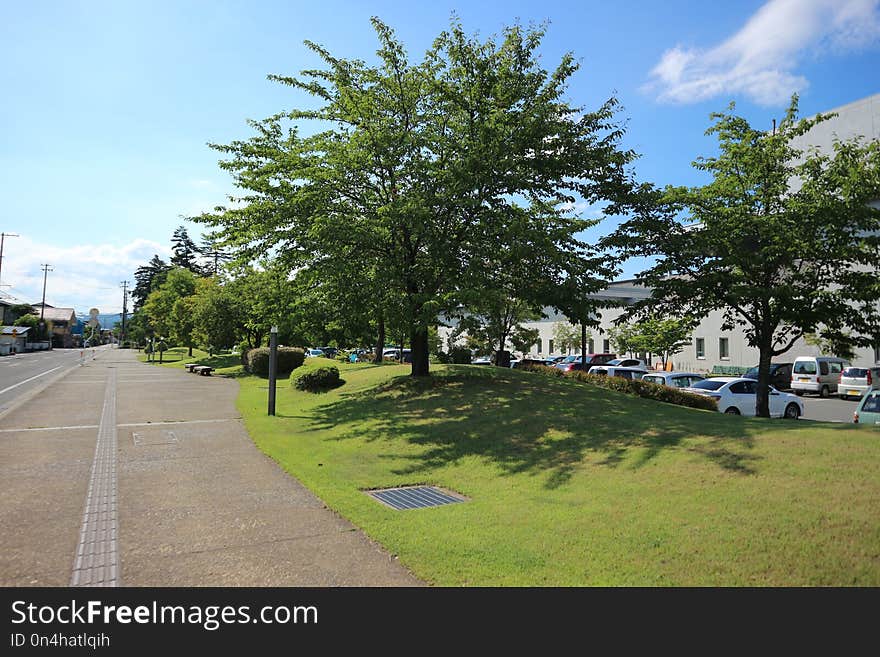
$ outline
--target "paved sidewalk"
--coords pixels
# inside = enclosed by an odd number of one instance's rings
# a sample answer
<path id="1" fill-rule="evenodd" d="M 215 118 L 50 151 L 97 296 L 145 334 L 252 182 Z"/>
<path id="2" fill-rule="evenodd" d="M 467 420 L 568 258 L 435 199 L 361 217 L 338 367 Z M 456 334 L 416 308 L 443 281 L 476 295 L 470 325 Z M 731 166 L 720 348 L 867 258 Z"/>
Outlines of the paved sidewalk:
<path id="1" fill-rule="evenodd" d="M 323 503 L 254 446 L 234 408 L 239 385 L 233 380 L 200 376 L 139 363 L 134 352 L 108 349 L 0 420 L 0 525 L 0 586 L 124 585 L 131 586 L 418 586 L 422 583 L 348 522 L 324 507 Z"/>

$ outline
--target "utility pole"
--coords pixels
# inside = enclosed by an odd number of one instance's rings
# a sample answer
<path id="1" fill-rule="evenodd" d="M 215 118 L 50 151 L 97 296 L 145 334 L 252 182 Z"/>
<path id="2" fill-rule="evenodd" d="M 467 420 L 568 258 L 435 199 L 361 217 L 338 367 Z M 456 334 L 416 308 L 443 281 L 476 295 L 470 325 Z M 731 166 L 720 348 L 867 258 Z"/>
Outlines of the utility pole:
<path id="1" fill-rule="evenodd" d="M 17 237 L 21 235 L 11 233 L 7 233 L 3 232 L 5 233 L 0 233 L 0 283 L 2 283 L 2 275 L 3 253 L 3 248 L 5 237 Z"/>
<path id="2" fill-rule="evenodd" d="M 121 349 L 125 339 L 125 323 L 127 311 L 127 290 L 128 282 L 124 281 L 121 283 L 123 290 L 122 322 L 119 346 Z"/>
<path id="3" fill-rule="evenodd" d="M 41 323 L 43 321 L 45 302 L 46 283 L 48 271 L 55 271 L 49 264 L 44 264 L 40 266 L 44 274 L 44 278 L 41 309 L 40 318 Z"/>

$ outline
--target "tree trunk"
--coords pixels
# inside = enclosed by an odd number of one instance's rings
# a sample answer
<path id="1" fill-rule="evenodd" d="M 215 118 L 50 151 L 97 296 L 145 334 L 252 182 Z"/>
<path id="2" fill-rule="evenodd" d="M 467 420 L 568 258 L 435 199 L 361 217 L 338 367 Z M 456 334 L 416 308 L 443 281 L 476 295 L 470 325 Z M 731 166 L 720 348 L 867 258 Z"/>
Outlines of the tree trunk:
<path id="1" fill-rule="evenodd" d="M 586 359 L 587 351 L 587 327 L 585 322 L 581 322 L 581 343 L 582 341 L 581 349 L 582 367 L 585 372 L 588 370 Z"/>
<path id="2" fill-rule="evenodd" d="M 378 322 L 378 334 L 374 359 L 374 363 L 380 363 L 383 361 L 383 357 L 385 338 L 385 329 L 384 316 L 381 311 L 379 311 Z"/>
<path id="3" fill-rule="evenodd" d="M 429 376 L 429 352 L 428 329 L 426 326 L 414 329 L 410 336 L 412 363 L 411 376 Z"/>
<path id="4" fill-rule="evenodd" d="M 759 350 L 759 363 L 756 402 L 756 416 L 770 418 L 769 399 L 770 366 L 772 358 L 772 347 L 768 341 L 762 341 Z"/>
<path id="5" fill-rule="evenodd" d="M 188 357 L 192 358 L 193 354 L 193 347 L 190 345 L 188 348 Z"/>

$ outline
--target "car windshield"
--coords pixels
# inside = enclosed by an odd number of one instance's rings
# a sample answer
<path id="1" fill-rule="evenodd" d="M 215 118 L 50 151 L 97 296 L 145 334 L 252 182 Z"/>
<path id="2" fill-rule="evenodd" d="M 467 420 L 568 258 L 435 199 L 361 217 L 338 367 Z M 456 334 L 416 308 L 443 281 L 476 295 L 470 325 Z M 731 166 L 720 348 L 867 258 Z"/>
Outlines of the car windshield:
<path id="1" fill-rule="evenodd" d="M 862 406 L 861 411 L 864 412 L 869 412 L 880 413 L 880 395 L 876 394 L 872 394 L 866 398 Z"/>
<path id="2" fill-rule="evenodd" d="M 868 370 L 865 368 L 850 367 L 842 370 L 842 377 L 853 378 L 866 378 Z"/>
<path id="3" fill-rule="evenodd" d="M 717 390 L 724 386 L 728 382 L 726 381 L 709 379 L 697 381 L 691 387 L 696 389 L 713 390 Z"/>
<path id="4" fill-rule="evenodd" d="M 611 366 L 620 364 L 622 361 L 622 359 L 614 359 L 607 362 L 607 365 L 611 365 Z"/>
<path id="5" fill-rule="evenodd" d="M 800 362 L 797 362 L 794 366 L 793 372 L 796 374 L 816 374 L 816 363 L 813 361 L 804 361 Z"/>

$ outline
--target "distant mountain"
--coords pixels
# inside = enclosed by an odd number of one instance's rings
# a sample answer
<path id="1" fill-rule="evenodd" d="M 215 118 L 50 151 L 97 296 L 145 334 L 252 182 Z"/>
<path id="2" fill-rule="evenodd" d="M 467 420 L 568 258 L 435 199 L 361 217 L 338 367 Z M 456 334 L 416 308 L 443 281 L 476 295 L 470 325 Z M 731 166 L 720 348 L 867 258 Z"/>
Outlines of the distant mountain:
<path id="1" fill-rule="evenodd" d="M 98 314 L 97 318 L 102 329 L 112 329 L 117 322 L 121 322 L 121 313 L 112 314 L 106 313 L 104 314 Z M 76 328 L 74 328 L 72 332 L 77 334 L 81 334 L 84 325 L 89 321 L 90 317 L 89 313 L 77 313 L 76 315 L 78 322 Z M 128 313 L 127 317 L 131 317 L 131 313 Z"/>

